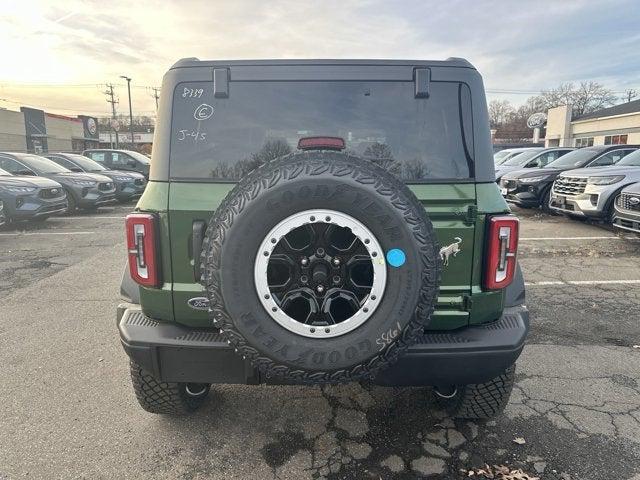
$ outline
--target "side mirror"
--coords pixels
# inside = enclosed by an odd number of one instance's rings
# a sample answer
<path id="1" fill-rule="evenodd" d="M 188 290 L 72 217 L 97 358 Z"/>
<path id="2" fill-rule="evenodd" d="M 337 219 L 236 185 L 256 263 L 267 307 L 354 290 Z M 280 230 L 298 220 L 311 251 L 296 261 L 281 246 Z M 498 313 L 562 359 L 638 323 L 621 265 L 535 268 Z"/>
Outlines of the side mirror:
<path id="1" fill-rule="evenodd" d="M 131 159 L 127 161 L 127 165 L 132 167 L 136 167 L 137 163 L 135 160 Z"/>
<path id="2" fill-rule="evenodd" d="M 73 167 L 69 169 L 73 172 L 83 172 L 83 170 L 81 168 L 77 167 Z"/>
<path id="3" fill-rule="evenodd" d="M 27 176 L 36 176 L 36 175 L 33 171 L 29 170 L 20 170 L 22 171 L 18 171 L 14 174 L 18 175 Z"/>

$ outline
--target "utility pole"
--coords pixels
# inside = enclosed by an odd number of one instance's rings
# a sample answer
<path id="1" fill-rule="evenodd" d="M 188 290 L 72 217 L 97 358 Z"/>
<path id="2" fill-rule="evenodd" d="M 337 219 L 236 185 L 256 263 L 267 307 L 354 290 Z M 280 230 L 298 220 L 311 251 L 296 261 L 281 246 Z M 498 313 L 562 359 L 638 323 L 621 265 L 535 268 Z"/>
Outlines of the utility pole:
<path id="1" fill-rule="evenodd" d="M 112 113 L 112 122 L 116 122 L 116 106 L 119 102 L 115 97 L 113 84 L 106 84 L 107 89 L 103 92 L 107 97 L 107 103 L 111 103 Z M 118 132 L 112 123 L 111 129 L 115 131 L 115 147 L 118 148 Z"/>
<path id="2" fill-rule="evenodd" d="M 155 93 L 151 96 L 155 99 L 156 109 L 156 113 L 158 109 L 158 103 L 159 97 L 158 90 L 160 90 L 156 87 L 152 87 L 152 89 L 154 92 Z"/>
<path id="3" fill-rule="evenodd" d="M 638 91 L 634 89 L 629 89 L 625 91 L 627 102 L 631 102 L 634 98 L 638 96 Z"/>
<path id="4" fill-rule="evenodd" d="M 130 86 L 131 78 L 123 75 L 119 77 L 122 78 L 126 80 L 127 81 L 128 93 L 129 111 L 130 117 L 130 125 L 131 145 L 131 149 L 135 151 L 134 144 L 133 121 L 132 109 L 131 94 Z"/>

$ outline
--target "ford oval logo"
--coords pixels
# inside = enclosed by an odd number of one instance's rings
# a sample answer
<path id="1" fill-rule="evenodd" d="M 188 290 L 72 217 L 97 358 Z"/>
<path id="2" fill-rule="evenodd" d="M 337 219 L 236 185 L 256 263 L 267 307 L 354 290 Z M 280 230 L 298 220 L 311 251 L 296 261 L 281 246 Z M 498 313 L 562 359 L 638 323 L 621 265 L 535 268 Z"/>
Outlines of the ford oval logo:
<path id="1" fill-rule="evenodd" d="M 209 308 L 209 300 L 205 297 L 193 297 L 195 298 L 190 298 L 187 302 L 188 304 L 192 309 L 199 310 L 207 311 Z"/>
<path id="2" fill-rule="evenodd" d="M 640 197 L 630 197 L 629 200 L 628 200 L 631 205 L 636 205 L 640 204 Z"/>

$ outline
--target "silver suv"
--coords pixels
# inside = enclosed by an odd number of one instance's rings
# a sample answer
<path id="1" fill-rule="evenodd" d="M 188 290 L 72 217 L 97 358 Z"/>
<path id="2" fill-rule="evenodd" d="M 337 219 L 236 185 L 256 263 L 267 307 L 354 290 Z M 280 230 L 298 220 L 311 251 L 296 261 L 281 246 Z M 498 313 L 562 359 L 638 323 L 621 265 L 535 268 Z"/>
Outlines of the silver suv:
<path id="1" fill-rule="evenodd" d="M 577 169 L 564 172 L 554 181 L 549 207 L 556 212 L 570 215 L 603 219 L 611 222 L 614 211 L 614 200 L 623 188 L 629 185 L 640 181 L 640 150 L 636 150 L 637 147 L 622 148 L 610 151 L 601 157 L 610 166 Z"/>
<path id="2" fill-rule="evenodd" d="M 640 233 L 640 183 L 636 183 L 623 189 L 621 193 L 617 198 L 615 204 L 615 209 L 613 221 L 613 226 L 617 228 Z"/>

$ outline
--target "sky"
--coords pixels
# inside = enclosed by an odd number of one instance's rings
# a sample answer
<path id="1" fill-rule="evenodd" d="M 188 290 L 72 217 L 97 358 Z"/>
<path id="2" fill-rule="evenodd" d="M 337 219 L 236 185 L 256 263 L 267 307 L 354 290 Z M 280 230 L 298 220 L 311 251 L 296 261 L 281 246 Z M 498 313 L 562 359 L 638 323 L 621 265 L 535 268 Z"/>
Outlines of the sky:
<path id="1" fill-rule="evenodd" d="M 640 89 L 640 7 L 637 0 L 492 1 L 372 0 L 335 0 L 315 1 L 293 0 L 172 0 L 158 1 L 0 0 L 0 43 L 3 58 L 0 67 L 0 106 L 17 111 L 21 105 L 35 106 L 54 113 L 108 115 L 111 109 L 104 96 L 105 83 L 113 83 L 119 100 L 118 113 L 128 113 L 126 82 L 119 75 L 131 76 L 133 114 L 153 115 L 156 107 L 151 87 L 160 86 L 163 73 L 181 57 L 196 57 L 204 59 L 331 58 L 438 59 L 454 56 L 467 58 L 482 73 L 489 98 L 505 98 L 518 104 L 531 95 L 564 82 L 599 81 L 621 95 L 628 88 Z"/>

